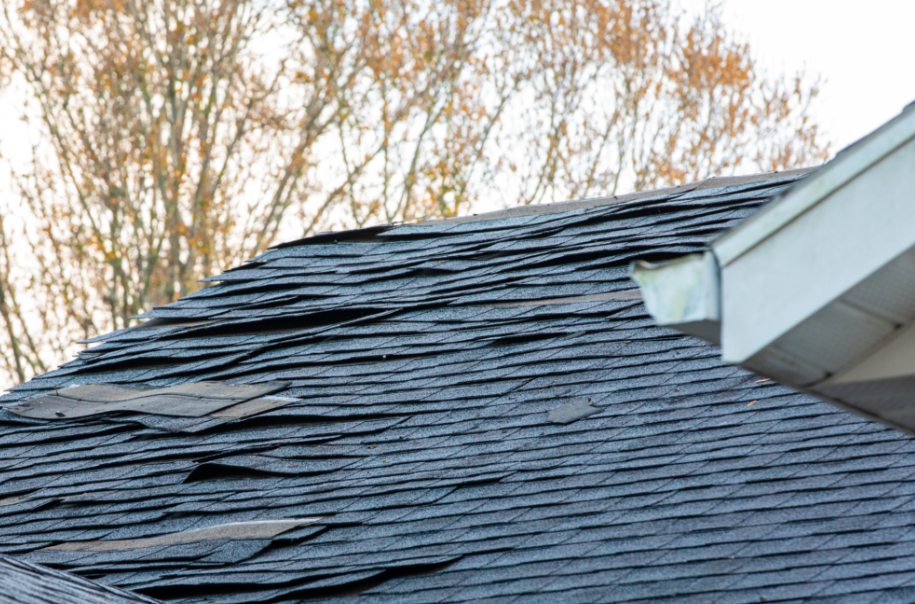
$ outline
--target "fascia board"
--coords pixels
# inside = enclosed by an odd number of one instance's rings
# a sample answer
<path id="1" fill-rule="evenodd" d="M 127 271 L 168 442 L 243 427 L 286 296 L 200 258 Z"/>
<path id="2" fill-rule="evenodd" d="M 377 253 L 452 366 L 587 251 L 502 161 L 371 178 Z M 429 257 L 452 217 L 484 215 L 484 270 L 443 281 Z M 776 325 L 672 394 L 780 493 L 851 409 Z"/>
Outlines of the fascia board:
<path id="1" fill-rule="evenodd" d="M 713 242 L 712 247 L 721 268 L 726 267 L 827 198 L 833 193 L 904 144 L 915 136 L 915 107 L 908 107 L 902 114 L 843 152 L 832 161 L 806 179 L 783 197 L 769 204 L 752 217 Z"/>

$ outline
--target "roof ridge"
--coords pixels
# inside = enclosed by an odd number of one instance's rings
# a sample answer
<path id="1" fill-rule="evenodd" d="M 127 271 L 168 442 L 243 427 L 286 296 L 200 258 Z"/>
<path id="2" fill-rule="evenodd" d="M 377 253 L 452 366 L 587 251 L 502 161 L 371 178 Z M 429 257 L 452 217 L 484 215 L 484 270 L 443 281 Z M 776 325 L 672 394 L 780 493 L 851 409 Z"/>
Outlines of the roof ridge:
<path id="1" fill-rule="evenodd" d="M 675 186 L 636 192 L 613 196 L 518 206 L 465 216 L 420 220 L 409 224 L 434 225 L 467 223 L 563 212 L 609 204 L 661 196 L 674 196 L 696 191 L 769 181 L 780 178 L 803 177 L 819 167 L 809 167 L 790 170 L 728 177 L 712 177 L 699 181 Z"/>

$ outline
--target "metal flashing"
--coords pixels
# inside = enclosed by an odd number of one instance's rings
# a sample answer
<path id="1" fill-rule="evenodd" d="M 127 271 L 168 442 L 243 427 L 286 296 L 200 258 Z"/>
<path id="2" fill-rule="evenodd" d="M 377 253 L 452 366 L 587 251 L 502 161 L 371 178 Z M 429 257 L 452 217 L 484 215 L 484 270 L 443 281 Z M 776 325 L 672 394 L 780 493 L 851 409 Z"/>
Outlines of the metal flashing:
<path id="1" fill-rule="evenodd" d="M 720 341 L 720 315 L 719 270 L 714 255 L 710 252 L 685 256 L 661 265 L 640 261 L 630 264 L 630 276 L 640 286 L 647 310 L 660 325 L 671 327 L 716 343 Z"/>

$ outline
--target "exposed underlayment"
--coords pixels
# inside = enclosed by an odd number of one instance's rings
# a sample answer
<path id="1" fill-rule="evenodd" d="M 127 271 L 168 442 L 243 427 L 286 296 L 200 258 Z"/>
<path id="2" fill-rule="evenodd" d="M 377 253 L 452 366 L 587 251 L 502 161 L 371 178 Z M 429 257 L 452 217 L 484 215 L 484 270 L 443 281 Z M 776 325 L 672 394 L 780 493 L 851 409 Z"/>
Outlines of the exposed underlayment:
<path id="1" fill-rule="evenodd" d="M 111 334 L 71 364 L 21 386 L 3 399 L 9 407 L 78 383 L 163 388 L 204 381 L 250 384 L 286 383 L 284 406 L 222 416 L 168 417 L 124 410 L 82 418 L 35 419 L 0 410 L 0 552 L 162 599 L 198 603 L 328 601 L 337 602 L 773 602 L 864 603 L 915 602 L 915 440 L 719 362 L 718 349 L 652 325 L 625 271 L 633 258 L 658 261 L 701 250 L 718 232 L 734 224 L 799 177 L 778 175 L 718 188 L 694 187 L 552 213 L 524 214 L 471 222 L 441 222 L 322 235 L 280 247 L 213 280 L 220 283 L 147 315 L 144 327 Z"/>
<path id="2" fill-rule="evenodd" d="M 160 604 L 158 601 L 125 591 L 95 583 L 74 575 L 0 556 L 0 602 L 22 604 Z"/>

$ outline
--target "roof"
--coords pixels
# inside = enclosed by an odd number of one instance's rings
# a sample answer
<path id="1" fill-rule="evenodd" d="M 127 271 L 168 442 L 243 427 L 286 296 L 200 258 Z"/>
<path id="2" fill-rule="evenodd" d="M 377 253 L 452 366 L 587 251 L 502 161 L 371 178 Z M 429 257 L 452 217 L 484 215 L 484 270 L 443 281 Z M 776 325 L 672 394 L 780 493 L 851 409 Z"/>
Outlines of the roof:
<path id="1" fill-rule="evenodd" d="M 118 589 L 106 586 L 69 574 L 38 565 L 18 561 L 4 556 L 0 556 L 0 601 L 21 604 L 157 604 L 155 600 Z"/>
<path id="2" fill-rule="evenodd" d="M 142 327 L 108 335 L 73 362 L 13 390 L 1 412 L 0 553 L 60 568 L 118 587 L 181 602 L 428 602 L 906 602 L 915 601 L 915 440 L 719 361 L 717 347 L 657 326 L 645 312 L 626 267 L 635 258 L 659 261 L 699 250 L 801 177 L 773 174 L 737 184 L 688 188 L 538 212 L 504 213 L 477 221 L 444 221 L 321 235 L 280 247 L 213 280 L 219 283 L 151 313 Z M 167 388 L 203 382 L 286 385 L 282 392 L 228 409 L 185 418 L 130 408 L 78 418 L 30 419 L 9 409 L 37 396 L 65 397 L 73 384 L 119 384 L 130 401 L 129 388 Z"/>

